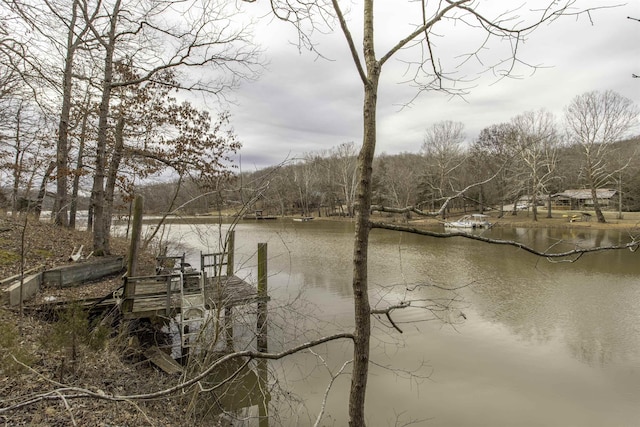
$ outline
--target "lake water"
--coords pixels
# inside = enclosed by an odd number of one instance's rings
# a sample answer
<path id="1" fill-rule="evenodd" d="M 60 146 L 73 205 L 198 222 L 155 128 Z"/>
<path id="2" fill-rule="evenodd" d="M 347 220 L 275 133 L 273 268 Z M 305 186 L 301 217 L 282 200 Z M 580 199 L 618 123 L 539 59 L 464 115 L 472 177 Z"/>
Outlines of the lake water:
<path id="1" fill-rule="evenodd" d="M 369 270 L 372 305 L 381 307 L 411 299 L 413 307 L 394 312 L 394 319 L 404 333 L 392 329 L 384 317 L 373 322 L 372 357 L 366 406 L 369 425 L 485 426 L 640 426 L 640 252 L 620 251 L 585 255 L 575 263 L 552 263 L 512 247 L 489 245 L 461 238 L 438 239 L 375 229 L 371 235 Z M 353 224 L 342 222 L 276 220 L 240 223 L 236 229 L 236 264 L 240 275 L 254 281 L 257 243 L 268 242 L 270 309 L 269 351 L 276 351 L 337 331 L 352 331 L 351 262 Z M 271 364 L 273 392 L 271 425 L 313 425 L 331 379 L 352 356 L 349 342 L 335 342 Z M 487 231 L 491 237 L 517 240 L 542 249 L 554 245 L 559 249 L 623 243 L 629 234 L 589 230 L 498 229 Z M 188 259 L 197 266 L 199 250 L 215 251 L 221 230 L 214 225 L 173 225 L 169 228 L 171 237 L 185 245 Z M 346 426 L 349 379 L 347 374 L 335 376 L 324 410 L 322 425 Z M 448 311 L 430 311 L 432 301 L 451 305 Z"/>

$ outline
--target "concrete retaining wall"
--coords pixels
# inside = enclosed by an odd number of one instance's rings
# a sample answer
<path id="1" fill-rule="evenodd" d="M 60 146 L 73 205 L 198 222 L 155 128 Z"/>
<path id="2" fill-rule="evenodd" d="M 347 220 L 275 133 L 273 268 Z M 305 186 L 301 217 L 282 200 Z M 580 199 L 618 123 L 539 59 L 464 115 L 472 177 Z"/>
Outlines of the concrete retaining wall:
<path id="1" fill-rule="evenodd" d="M 42 282 L 43 286 L 62 287 L 67 287 L 74 286 L 89 281 L 99 279 L 106 276 L 120 272 L 124 267 L 124 257 L 100 257 L 89 261 L 54 268 L 43 273 L 43 278 Z"/>
<path id="2" fill-rule="evenodd" d="M 42 283 L 43 272 L 27 276 L 23 279 L 23 301 L 26 301 L 33 297 L 39 290 Z M 20 282 L 18 279 L 2 292 L 2 302 L 11 306 L 18 306 L 20 303 Z"/>

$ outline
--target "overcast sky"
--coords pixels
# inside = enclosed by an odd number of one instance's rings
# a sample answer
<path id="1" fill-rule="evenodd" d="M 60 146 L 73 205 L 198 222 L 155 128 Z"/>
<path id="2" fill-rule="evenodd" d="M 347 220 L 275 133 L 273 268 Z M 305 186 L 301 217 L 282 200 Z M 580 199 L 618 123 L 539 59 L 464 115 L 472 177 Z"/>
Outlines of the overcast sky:
<path id="1" fill-rule="evenodd" d="M 393 59 L 384 66 L 378 101 L 378 139 L 376 153 L 418 152 L 422 144 L 425 130 L 438 121 L 452 120 L 464 123 L 467 141 L 474 140 L 483 128 L 506 121 L 523 112 L 543 108 L 553 112 L 561 124 L 563 109 L 575 96 L 588 91 L 612 89 L 640 104 L 640 79 L 632 79 L 632 74 L 640 74 L 640 22 L 626 18 L 640 18 L 640 0 L 628 0 L 625 6 L 594 12 L 591 16 L 565 17 L 549 26 L 542 26 L 520 46 L 520 60 L 544 68 L 519 67 L 515 73 L 523 78 L 501 80 L 487 72 L 475 80 L 464 99 L 436 92 L 426 92 L 413 99 L 417 92 L 410 84 L 402 84 L 406 79 L 404 62 Z M 297 40 L 293 29 L 283 22 L 262 20 L 256 29 L 256 39 L 264 49 L 269 65 L 256 82 L 245 82 L 235 94 L 236 103 L 231 107 L 233 125 L 243 145 L 240 154 L 242 171 L 250 171 L 352 141 L 360 144 L 362 136 L 362 86 L 341 33 L 317 36 L 318 47 L 325 59 L 307 51 L 300 53 L 292 43 Z M 397 0 L 379 0 L 376 12 L 376 52 L 379 58 L 393 44 L 409 32 L 411 16 L 416 12 L 402 7 L 413 3 Z M 440 37 L 435 43 L 442 53 L 443 64 L 456 64 L 460 60 L 450 56 L 467 53 L 477 47 L 480 35 L 463 26 L 444 23 L 438 30 Z M 348 18 L 357 46 L 361 47 L 359 6 L 355 4 Z M 485 65 L 494 59 L 507 57 L 509 47 L 503 44 L 484 51 L 482 58 Z M 468 78 L 474 78 L 484 67 L 477 61 L 470 61 L 462 68 L 448 68 Z M 612 4 L 616 1 L 580 0 L 579 6 Z M 519 2 L 498 0 L 493 2 L 501 8 L 506 4 L 514 5 Z M 415 54 L 402 51 L 400 58 L 415 58 Z M 528 16 L 523 8 L 520 15 Z M 487 13 L 495 12 L 489 7 Z"/>

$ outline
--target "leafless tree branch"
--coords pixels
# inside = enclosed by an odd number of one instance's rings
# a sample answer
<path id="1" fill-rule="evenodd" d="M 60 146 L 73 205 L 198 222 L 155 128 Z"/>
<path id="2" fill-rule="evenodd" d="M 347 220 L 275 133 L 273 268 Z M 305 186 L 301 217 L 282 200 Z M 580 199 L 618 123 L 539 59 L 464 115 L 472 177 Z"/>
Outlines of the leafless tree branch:
<path id="1" fill-rule="evenodd" d="M 550 259 L 559 259 L 572 257 L 576 258 L 563 260 L 566 262 L 574 262 L 584 254 L 617 250 L 627 249 L 634 252 L 640 247 L 640 239 L 633 237 L 631 241 L 622 245 L 617 245 L 601 246 L 590 248 L 577 248 L 569 251 L 557 252 L 540 251 L 525 244 L 520 242 L 509 240 L 494 239 L 483 236 L 461 232 L 456 232 L 440 233 L 407 226 L 378 222 L 370 222 L 371 228 L 385 229 L 390 230 L 404 232 L 438 238 L 445 238 L 462 237 L 467 239 L 479 241 L 490 244 L 512 246 L 521 249 L 534 255 Z"/>
<path id="2" fill-rule="evenodd" d="M 228 354 L 218 359 L 191 379 L 182 382 L 174 386 L 151 393 L 129 395 L 107 394 L 103 392 L 95 392 L 85 388 L 70 386 L 62 386 L 56 389 L 30 396 L 13 404 L 5 406 L 0 408 L 0 414 L 18 410 L 43 401 L 91 398 L 117 402 L 122 401 L 148 400 L 166 397 L 196 384 L 224 363 L 230 360 L 240 358 L 276 360 L 322 344 L 337 340 L 346 339 L 353 341 L 354 337 L 353 333 L 339 333 L 307 342 L 277 353 L 269 353 L 247 350 Z M 14 361 L 23 366 L 27 366 L 20 362 L 12 356 Z"/>

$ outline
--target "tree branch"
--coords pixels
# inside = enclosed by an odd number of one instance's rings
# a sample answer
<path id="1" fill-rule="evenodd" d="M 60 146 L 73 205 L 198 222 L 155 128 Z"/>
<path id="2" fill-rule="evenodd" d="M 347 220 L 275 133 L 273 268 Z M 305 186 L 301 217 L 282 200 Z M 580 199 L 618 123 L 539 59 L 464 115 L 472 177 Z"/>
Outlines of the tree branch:
<path id="1" fill-rule="evenodd" d="M 387 307 L 383 309 L 372 309 L 370 314 L 384 314 L 387 318 L 391 324 L 399 333 L 403 333 L 402 329 L 395 323 L 391 316 L 391 312 L 397 309 L 403 309 L 409 307 L 412 303 L 409 301 L 401 301 L 400 303 Z"/>
<path id="2" fill-rule="evenodd" d="M 194 377 L 169 388 L 150 393 L 129 395 L 107 394 L 103 392 L 96 392 L 80 387 L 67 386 L 31 396 L 17 403 L 0 408 L 0 414 L 18 410 L 37 403 L 50 400 L 64 400 L 86 398 L 91 398 L 117 402 L 119 401 L 148 400 L 166 397 L 191 386 L 202 380 L 221 365 L 230 360 L 239 358 L 276 360 L 325 343 L 341 339 L 354 340 L 354 333 L 340 333 L 316 339 L 277 353 L 269 353 L 247 350 L 228 354 L 218 359 Z M 16 363 L 24 365 L 12 356 Z"/>
<path id="3" fill-rule="evenodd" d="M 516 247 L 537 256 L 544 257 L 550 260 L 570 257 L 575 256 L 576 258 L 562 261 L 567 262 L 574 262 L 586 253 L 602 252 L 612 250 L 628 249 L 634 252 L 640 247 L 640 240 L 633 238 L 631 242 L 621 245 L 600 246 L 592 248 L 577 248 L 573 250 L 561 252 L 555 252 L 540 251 L 533 248 L 522 243 L 510 240 L 493 239 L 488 237 L 461 232 L 454 232 L 442 233 L 419 229 L 414 227 L 378 222 L 370 222 L 371 228 L 385 229 L 390 230 L 404 232 L 438 238 L 444 238 L 461 237 L 469 239 L 497 245 L 504 245 Z"/>

